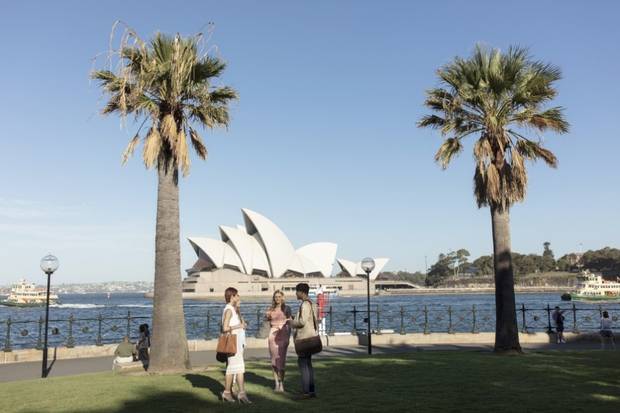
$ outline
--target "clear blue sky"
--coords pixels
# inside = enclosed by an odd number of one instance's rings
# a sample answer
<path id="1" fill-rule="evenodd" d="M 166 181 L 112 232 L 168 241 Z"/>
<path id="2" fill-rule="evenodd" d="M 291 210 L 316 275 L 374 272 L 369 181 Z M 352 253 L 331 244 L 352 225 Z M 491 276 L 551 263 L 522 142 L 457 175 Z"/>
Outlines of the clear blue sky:
<path id="1" fill-rule="evenodd" d="M 533 56 L 562 67 L 557 104 L 562 105 L 572 126 L 570 135 L 546 137 L 545 143 L 560 159 L 557 171 L 540 164 L 531 166 L 528 200 L 512 209 L 512 248 L 521 253 L 540 252 L 544 241 L 549 241 L 557 256 L 580 249 L 620 246 L 619 140 L 620 8 L 617 2 L 523 1 L 516 6 L 501 2 L 322 1 L 68 2 L 5 2 L 0 13 L 0 36 L 2 40 L 0 133 L 0 285 L 24 276 L 39 281 L 38 259 L 51 250 L 62 262 L 55 281 L 152 280 L 156 183 L 154 171 L 146 171 L 137 157 L 121 168 L 120 156 L 136 126 L 121 129 L 118 117 L 101 118 L 101 92 L 88 79 L 93 57 L 107 50 L 112 22 L 121 18 L 146 38 L 157 32 L 193 34 L 210 22 L 216 23 L 212 42 L 230 65 L 222 80 L 239 91 L 241 98 L 233 107 L 230 130 L 205 134 L 210 154 L 207 162 L 194 161 L 191 175 L 181 183 L 182 264 L 185 269 L 195 261 L 185 236 L 218 236 L 217 225 L 241 223 L 240 208 L 247 207 L 270 217 L 287 233 L 296 247 L 312 241 L 338 242 L 338 257 L 357 260 L 367 255 L 391 257 L 387 269 L 424 270 L 424 256 L 431 264 L 440 252 L 465 247 L 475 256 L 492 252 L 489 211 L 477 209 L 472 193 L 473 165 L 470 148 L 445 172 L 432 161 L 441 138 L 434 132 L 416 129 L 415 123 L 423 113 L 424 90 L 437 84 L 435 70 L 457 55 L 468 55 L 477 41 L 504 49 L 514 44 L 530 47 Z"/>

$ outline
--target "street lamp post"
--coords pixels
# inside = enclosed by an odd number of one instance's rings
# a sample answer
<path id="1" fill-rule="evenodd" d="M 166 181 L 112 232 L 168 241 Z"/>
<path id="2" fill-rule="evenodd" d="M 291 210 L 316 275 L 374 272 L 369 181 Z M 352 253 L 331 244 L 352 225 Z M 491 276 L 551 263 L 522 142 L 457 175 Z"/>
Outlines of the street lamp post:
<path id="1" fill-rule="evenodd" d="M 40 266 L 43 271 L 47 276 L 46 310 L 45 317 L 44 344 L 43 348 L 42 369 L 42 378 L 46 378 L 48 374 L 48 367 L 47 363 L 48 357 L 48 331 L 49 309 L 50 286 L 51 276 L 58 268 L 59 262 L 57 258 L 51 254 L 42 258 Z"/>
<path id="2" fill-rule="evenodd" d="M 367 340 L 368 354 L 370 355 L 372 354 L 371 333 L 371 328 L 370 305 L 370 273 L 375 269 L 375 263 L 373 259 L 367 257 L 362 260 L 361 264 L 362 270 L 366 273 L 367 277 L 367 336 Z"/>

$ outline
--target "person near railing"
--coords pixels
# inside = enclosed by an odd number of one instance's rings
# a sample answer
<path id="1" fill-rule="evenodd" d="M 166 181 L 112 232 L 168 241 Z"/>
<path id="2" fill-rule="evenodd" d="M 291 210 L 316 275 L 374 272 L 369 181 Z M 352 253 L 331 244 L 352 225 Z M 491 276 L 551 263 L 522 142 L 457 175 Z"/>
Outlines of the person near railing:
<path id="1" fill-rule="evenodd" d="M 608 311 L 603 311 L 600 324 L 600 328 L 601 346 L 604 351 L 605 347 L 605 343 L 608 339 L 610 341 L 614 350 L 615 350 L 615 342 L 613 333 L 612 328 L 612 320 L 609 315 Z"/>
<path id="2" fill-rule="evenodd" d="M 236 398 L 242 403 L 251 403 L 246 394 L 244 383 L 245 366 L 244 361 L 245 331 L 247 326 L 240 312 L 240 297 L 237 289 L 230 287 L 225 290 L 225 298 L 226 304 L 222 316 L 222 333 L 233 333 L 236 337 L 237 351 L 235 355 L 228 357 L 227 362 L 225 378 L 225 388 L 221 395 L 223 402 L 234 402 L 232 391 L 233 381 L 235 378 L 239 391 Z"/>
<path id="3" fill-rule="evenodd" d="M 291 317 L 291 309 L 285 302 L 284 295 L 280 290 L 276 290 L 273 295 L 271 305 L 267 311 L 266 316 L 270 323 L 270 329 L 268 337 L 268 345 L 273 373 L 275 382 L 274 387 L 274 392 L 284 392 L 284 381 L 287 351 L 290 339 L 290 328 L 286 320 Z"/>
<path id="4" fill-rule="evenodd" d="M 139 338 L 137 343 L 136 348 L 138 356 L 138 360 L 141 361 L 145 370 L 148 370 L 150 357 L 149 358 L 150 338 L 149 324 L 144 323 L 139 326 Z"/>
<path id="5" fill-rule="evenodd" d="M 115 350 L 114 355 L 116 356 L 113 362 L 113 368 L 118 365 L 132 363 L 134 360 L 134 356 L 136 352 L 134 345 L 130 341 L 128 336 L 124 336 L 123 341 L 119 344 Z"/>
<path id="6" fill-rule="evenodd" d="M 297 353 L 298 353 L 298 365 L 300 370 L 302 383 L 302 393 L 299 398 L 302 399 L 307 399 L 316 397 L 314 377 L 314 370 L 312 364 L 312 353 L 301 353 L 297 351 L 298 343 L 318 336 L 318 328 L 316 320 L 317 316 L 315 307 L 308 296 L 309 292 L 309 285 L 306 283 L 300 283 L 296 285 L 296 293 L 297 299 L 301 301 L 298 314 L 295 318 L 289 318 L 288 322 L 291 327 L 295 329 L 294 339 Z"/>
<path id="7" fill-rule="evenodd" d="M 556 306 L 554 311 L 552 315 L 552 318 L 556 326 L 556 339 L 558 344 L 565 343 L 564 334 L 563 336 L 564 328 L 564 322 L 565 318 L 563 314 L 565 310 L 560 310 L 560 306 Z"/>

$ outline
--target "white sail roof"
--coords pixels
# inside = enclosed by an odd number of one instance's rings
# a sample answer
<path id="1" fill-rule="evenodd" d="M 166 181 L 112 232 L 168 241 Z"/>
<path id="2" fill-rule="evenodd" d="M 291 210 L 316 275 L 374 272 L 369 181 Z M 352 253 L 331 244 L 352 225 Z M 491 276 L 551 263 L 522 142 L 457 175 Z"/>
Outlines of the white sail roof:
<path id="1" fill-rule="evenodd" d="M 355 262 L 343 259 L 338 259 L 337 261 L 341 269 L 341 270 L 345 272 L 351 276 L 365 276 L 366 274 L 362 268 L 361 262 Z M 389 258 L 373 258 L 375 262 L 375 267 L 370 274 L 370 279 L 375 280 L 385 266 L 389 260 Z"/>
<path id="2" fill-rule="evenodd" d="M 281 229 L 266 217 L 256 212 L 244 208 L 242 210 L 248 235 L 252 235 L 257 234 L 261 241 L 269 262 L 271 273 L 274 278 L 279 278 L 289 269 L 290 264 L 294 262 L 295 254 L 295 250 L 289 240 Z"/>
<path id="3" fill-rule="evenodd" d="M 256 238 L 250 235 L 243 229 L 224 226 L 220 226 L 220 232 L 222 241 L 231 243 L 233 248 L 237 253 L 243 265 L 244 272 L 251 275 L 255 269 L 265 272 L 269 275 L 271 274 L 269 264 L 264 250 Z"/>
<path id="4" fill-rule="evenodd" d="M 332 276 L 333 266 L 337 251 L 337 244 L 329 242 L 317 242 L 305 245 L 296 250 L 282 230 L 274 223 L 263 215 L 248 209 L 242 209 L 243 220 L 245 225 L 219 227 L 221 240 L 201 237 L 192 237 L 188 239 L 199 259 L 217 268 L 233 268 L 243 273 L 250 274 L 265 274 L 269 277 L 278 278 L 289 272 L 305 275 L 319 273 L 326 277 Z M 364 274 L 360 263 L 338 259 L 338 263 L 343 270 L 352 276 Z M 375 270 L 371 274 L 371 279 L 375 279 L 387 262 L 388 258 L 377 258 Z"/>
<path id="5" fill-rule="evenodd" d="M 213 263 L 218 268 L 222 268 L 226 266 L 234 267 L 243 272 L 243 265 L 238 255 L 232 246 L 222 241 L 208 238 L 193 237 L 188 239 L 199 257 Z"/>

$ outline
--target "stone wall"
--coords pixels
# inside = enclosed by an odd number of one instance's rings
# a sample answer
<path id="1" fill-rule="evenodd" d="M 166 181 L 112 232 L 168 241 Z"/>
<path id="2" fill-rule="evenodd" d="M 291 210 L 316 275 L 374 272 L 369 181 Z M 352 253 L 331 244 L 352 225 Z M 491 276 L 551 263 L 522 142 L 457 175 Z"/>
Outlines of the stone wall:
<path id="1" fill-rule="evenodd" d="M 494 345 L 494 332 L 472 334 L 468 333 L 438 333 L 426 334 L 420 333 L 402 334 L 376 334 L 372 337 L 373 345 L 383 346 L 396 345 L 424 346 L 433 345 Z M 90 345 L 86 346 L 77 346 L 72 348 L 60 347 L 49 349 L 49 359 L 68 359 L 113 356 L 116 344 L 108 344 L 101 346 Z M 40 361 L 42 357 L 42 351 L 34 349 L 22 349 L 9 352 L 0 352 L 0 364 L 35 361 Z M 334 346 L 342 347 L 364 345 L 366 340 L 364 335 L 359 336 L 346 333 L 339 333 L 333 336 L 322 336 L 325 347 Z M 520 333 L 520 344 L 545 344 L 555 342 L 555 334 L 539 333 Z M 217 339 L 210 340 L 188 340 L 189 351 L 215 351 L 217 343 Z M 599 334 L 577 334 L 568 332 L 564 334 L 567 342 L 586 341 L 599 341 Z M 245 347 L 257 349 L 267 348 L 267 340 L 248 337 Z"/>

